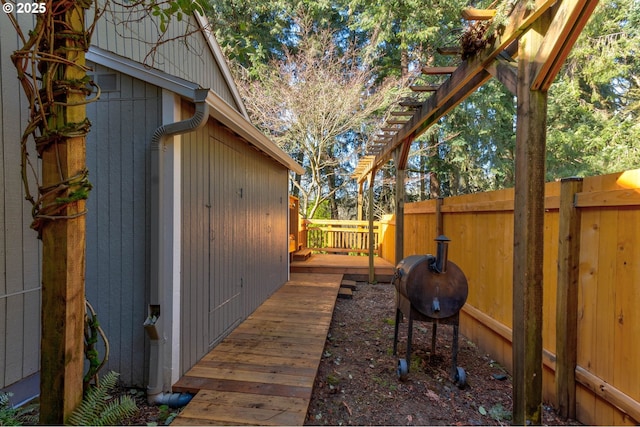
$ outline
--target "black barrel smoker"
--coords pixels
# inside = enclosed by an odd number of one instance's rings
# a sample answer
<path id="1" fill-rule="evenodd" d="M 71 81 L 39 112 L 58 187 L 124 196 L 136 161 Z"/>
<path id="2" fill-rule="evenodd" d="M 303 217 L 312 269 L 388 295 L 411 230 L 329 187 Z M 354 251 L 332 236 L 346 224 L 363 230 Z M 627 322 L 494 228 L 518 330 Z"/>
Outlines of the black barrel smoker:
<path id="1" fill-rule="evenodd" d="M 404 316 L 408 318 L 407 348 L 405 358 L 399 358 L 397 371 L 399 379 L 405 379 L 409 372 L 413 326 L 413 321 L 429 321 L 433 322 L 432 335 L 431 355 L 435 354 L 437 324 L 453 325 L 452 364 L 451 377 L 453 382 L 462 389 L 466 384 L 466 375 L 464 369 L 457 366 L 459 312 L 465 303 L 468 295 L 468 286 L 466 277 L 460 268 L 452 261 L 448 261 L 447 257 L 449 238 L 440 235 L 436 240 L 437 244 L 437 255 L 414 255 L 404 258 L 396 267 L 394 278 L 394 284 L 396 288 L 396 315 L 393 354 L 397 355 L 399 324 Z"/>

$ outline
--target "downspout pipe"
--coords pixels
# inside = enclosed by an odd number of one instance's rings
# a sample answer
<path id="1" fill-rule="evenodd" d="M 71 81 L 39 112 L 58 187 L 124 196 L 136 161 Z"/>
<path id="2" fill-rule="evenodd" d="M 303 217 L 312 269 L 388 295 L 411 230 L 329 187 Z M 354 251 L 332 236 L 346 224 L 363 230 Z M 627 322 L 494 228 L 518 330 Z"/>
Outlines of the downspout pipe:
<path id="1" fill-rule="evenodd" d="M 149 380 L 147 388 L 147 399 L 150 404 L 166 404 L 172 406 L 184 406 L 191 398 L 191 394 L 164 392 L 164 356 L 167 339 L 167 332 L 171 327 L 171 319 L 170 310 L 163 313 L 163 303 L 166 299 L 166 294 L 172 278 L 165 271 L 166 242 L 161 238 L 165 222 L 163 177 L 164 171 L 164 138 L 196 131 L 207 123 L 209 115 L 209 107 L 206 101 L 209 89 L 195 89 L 193 99 L 195 106 L 195 114 L 190 118 L 185 120 L 163 125 L 156 129 L 151 139 L 150 180 L 151 216 L 150 221 L 151 232 L 150 241 L 150 303 L 148 309 L 148 316 L 144 323 L 144 327 L 150 341 Z"/>

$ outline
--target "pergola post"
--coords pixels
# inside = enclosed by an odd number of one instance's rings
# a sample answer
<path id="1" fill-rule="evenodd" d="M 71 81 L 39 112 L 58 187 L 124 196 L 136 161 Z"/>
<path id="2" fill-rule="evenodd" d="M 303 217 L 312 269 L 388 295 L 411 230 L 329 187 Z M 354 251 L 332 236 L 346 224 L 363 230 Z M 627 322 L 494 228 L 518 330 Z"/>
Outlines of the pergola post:
<path id="1" fill-rule="evenodd" d="M 369 186 L 368 190 L 369 200 L 368 210 L 369 232 L 368 236 L 369 240 L 369 283 L 375 283 L 374 253 L 374 241 L 375 237 L 373 227 L 374 229 L 374 193 L 373 189 L 375 174 L 375 169 L 370 174 L 368 181 Z"/>
<path id="2" fill-rule="evenodd" d="M 404 257 L 404 216 L 405 194 L 405 187 L 404 183 L 406 174 L 405 166 L 401 163 L 401 150 L 403 149 L 399 146 L 396 150 L 394 155 L 396 168 L 396 184 L 395 188 L 396 192 L 395 205 L 395 221 L 396 225 L 395 230 L 395 264 L 399 263 Z"/>
<path id="3" fill-rule="evenodd" d="M 363 191 L 364 181 L 359 181 L 358 184 L 357 206 L 357 220 L 360 221 L 363 219 Z"/>
<path id="4" fill-rule="evenodd" d="M 513 423 L 517 425 L 540 424 L 542 419 L 542 339 L 544 198 L 545 178 L 547 92 L 543 90 L 532 90 L 531 86 L 535 75 L 536 58 L 548 25 L 548 20 L 541 16 L 521 38 L 519 43 L 517 91 L 517 120 L 516 135 L 514 237 L 513 302 Z"/>

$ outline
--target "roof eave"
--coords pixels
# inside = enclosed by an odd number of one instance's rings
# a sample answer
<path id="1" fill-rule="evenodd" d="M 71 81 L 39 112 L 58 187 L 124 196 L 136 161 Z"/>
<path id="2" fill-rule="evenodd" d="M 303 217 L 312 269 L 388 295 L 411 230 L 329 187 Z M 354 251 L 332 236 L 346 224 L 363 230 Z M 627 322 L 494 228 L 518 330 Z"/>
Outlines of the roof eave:
<path id="1" fill-rule="evenodd" d="M 210 114 L 219 121 L 252 145 L 292 171 L 300 175 L 305 174 L 305 169 L 292 158 L 265 135 L 261 132 L 236 110 L 230 106 L 219 96 L 214 92 L 210 90 L 207 99 L 207 103 L 210 107 Z"/>

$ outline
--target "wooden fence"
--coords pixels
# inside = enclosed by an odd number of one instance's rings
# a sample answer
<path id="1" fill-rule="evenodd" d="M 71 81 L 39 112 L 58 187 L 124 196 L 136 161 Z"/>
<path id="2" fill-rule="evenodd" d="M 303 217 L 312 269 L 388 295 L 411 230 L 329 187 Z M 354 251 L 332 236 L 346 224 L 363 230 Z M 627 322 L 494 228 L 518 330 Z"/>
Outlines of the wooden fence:
<path id="1" fill-rule="evenodd" d="M 640 419 L 640 169 L 617 174 L 585 178 L 576 185 L 574 181 L 548 183 L 545 189 L 543 323 L 544 362 L 543 399 L 555 405 L 559 404 L 556 394 L 556 366 L 574 357 L 577 362 L 575 377 L 576 419 L 585 424 L 610 425 L 636 425 Z M 449 258 L 460 266 L 468 278 L 469 296 L 461 317 L 461 332 L 509 370 L 513 367 L 511 350 L 514 202 L 513 189 L 499 191 L 407 204 L 405 208 L 404 255 L 434 253 L 437 222 L 439 217 L 445 234 L 450 239 Z M 393 217 L 381 222 L 382 257 L 395 263 L 393 245 L 395 229 Z M 574 283 L 565 284 L 558 278 L 573 274 L 566 267 L 572 255 L 575 259 Z M 557 359 L 556 334 L 562 347 L 566 347 L 572 333 L 577 335 L 576 344 L 562 349 L 562 357 Z M 564 190 L 561 202 L 561 187 L 572 186 L 576 189 L 576 195 Z M 564 325 L 557 329 L 557 315 Z"/>

